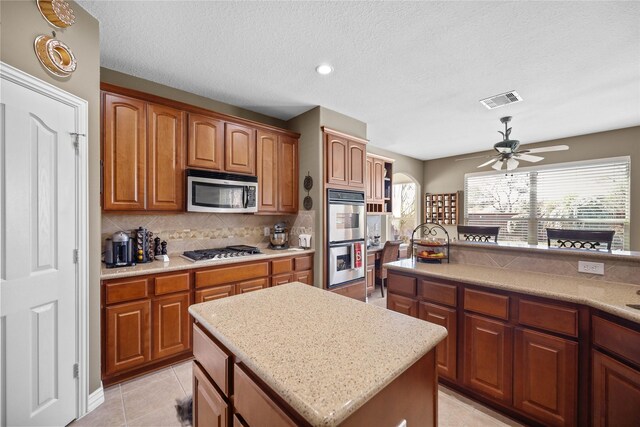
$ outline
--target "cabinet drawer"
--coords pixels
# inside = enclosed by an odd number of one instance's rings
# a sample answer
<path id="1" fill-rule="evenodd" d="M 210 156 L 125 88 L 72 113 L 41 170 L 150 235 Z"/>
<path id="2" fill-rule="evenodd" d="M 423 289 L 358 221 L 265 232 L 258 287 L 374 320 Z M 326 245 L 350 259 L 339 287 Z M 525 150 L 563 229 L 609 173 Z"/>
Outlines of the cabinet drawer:
<path id="1" fill-rule="evenodd" d="M 189 290 L 189 273 L 182 273 L 168 276 L 164 276 L 155 278 L 155 287 L 154 289 L 155 295 L 161 295 L 176 292 Z"/>
<path id="2" fill-rule="evenodd" d="M 293 280 L 294 275 L 292 274 L 281 274 L 283 275 L 273 276 L 271 279 L 271 286 L 275 286 L 284 284 L 292 282 Z"/>
<path id="3" fill-rule="evenodd" d="M 198 363 L 194 361 L 192 364 L 193 376 L 193 427 L 226 427 L 228 424 L 228 416 L 229 406 L 211 383 L 203 371 Z"/>
<path id="4" fill-rule="evenodd" d="M 195 272 L 195 287 L 198 288 L 220 284 L 234 283 L 270 275 L 269 274 L 269 261 L 235 266 L 225 267 Z"/>
<path id="5" fill-rule="evenodd" d="M 374 253 L 368 253 L 367 256 L 367 266 L 375 266 L 376 254 Z"/>
<path id="6" fill-rule="evenodd" d="M 269 286 L 268 277 L 259 279 L 243 282 L 236 285 L 236 294 L 240 294 L 258 290 L 266 288 Z"/>
<path id="7" fill-rule="evenodd" d="M 578 337 L 578 310 L 544 303 L 521 299 L 518 304 L 519 319 L 518 320 L 520 324 L 536 327 L 550 331 L 568 335 L 574 337 Z"/>
<path id="8" fill-rule="evenodd" d="M 109 283 L 105 284 L 105 300 L 106 304 L 110 304 L 144 298 L 148 296 L 147 285 L 147 278 L 142 279 L 134 279 L 125 281 Z"/>
<path id="9" fill-rule="evenodd" d="M 509 317 L 509 297 L 486 292 L 467 289 L 464 290 L 464 309 L 470 311 L 507 320 Z"/>
<path id="10" fill-rule="evenodd" d="M 592 327 L 593 343 L 606 349 L 622 357 L 635 364 L 640 365 L 640 333 L 609 321 L 597 316 L 592 316 Z"/>
<path id="11" fill-rule="evenodd" d="M 201 328 L 194 323 L 193 330 L 193 353 L 195 358 L 207 373 L 215 382 L 219 389 L 227 396 L 229 391 L 229 379 L 230 357 L 227 351 L 218 346 Z"/>
<path id="12" fill-rule="evenodd" d="M 418 317 L 418 301 L 402 296 L 391 293 L 388 293 L 387 298 L 387 309 L 394 311 L 410 316 L 414 317 Z"/>
<path id="13" fill-rule="evenodd" d="M 271 261 L 272 267 L 272 274 L 275 275 L 284 273 L 288 273 L 293 271 L 293 259 L 279 259 Z"/>
<path id="14" fill-rule="evenodd" d="M 310 256 L 296 257 L 294 260 L 294 267 L 295 271 L 298 271 L 309 270 L 313 268 L 313 256 L 309 255 Z"/>
<path id="15" fill-rule="evenodd" d="M 457 287 L 454 285 L 448 285 L 425 280 L 421 280 L 420 287 L 419 296 L 425 300 L 455 307 L 457 304 Z"/>
<path id="16" fill-rule="evenodd" d="M 207 289 L 197 290 L 195 293 L 195 303 L 200 303 L 226 297 L 231 296 L 235 294 L 235 285 L 223 285 Z"/>
<path id="17" fill-rule="evenodd" d="M 393 293 L 410 296 L 416 296 L 417 281 L 416 278 L 400 275 L 393 273 L 389 270 L 386 281 L 387 283 L 388 292 Z"/>
<path id="18" fill-rule="evenodd" d="M 290 426 L 294 427 L 297 425 L 276 403 L 257 383 L 253 381 L 240 365 L 236 364 L 234 367 L 234 405 L 237 413 L 252 427 L 285 426 Z"/>
<path id="19" fill-rule="evenodd" d="M 299 282 L 309 285 L 313 285 L 313 272 L 309 270 L 310 271 L 303 271 L 294 273 L 294 275 L 293 280 Z"/>

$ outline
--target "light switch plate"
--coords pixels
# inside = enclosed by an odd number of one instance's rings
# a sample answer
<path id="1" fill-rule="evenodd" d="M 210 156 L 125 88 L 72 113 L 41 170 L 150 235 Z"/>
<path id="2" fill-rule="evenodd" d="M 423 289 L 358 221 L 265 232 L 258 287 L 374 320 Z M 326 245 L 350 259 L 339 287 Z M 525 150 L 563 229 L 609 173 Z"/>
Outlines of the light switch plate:
<path id="1" fill-rule="evenodd" d="M 591 262 L 583 261 L 579 261 L 578 266 L 578 271 L 584 273 L 604 275 L 604 263 Z"/>

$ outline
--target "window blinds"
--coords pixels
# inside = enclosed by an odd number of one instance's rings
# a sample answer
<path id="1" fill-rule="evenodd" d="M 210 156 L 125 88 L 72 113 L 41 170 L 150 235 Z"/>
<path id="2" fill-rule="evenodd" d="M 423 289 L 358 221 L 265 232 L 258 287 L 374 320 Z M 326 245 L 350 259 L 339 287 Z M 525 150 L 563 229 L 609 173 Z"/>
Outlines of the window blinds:
<path id="1" fill-rule="evenodd" d="M 615 230 L 613 249 L 625 249 L 629 247 L 630 185 L 630 161 L 628 157 L 593 161 L 565 163 L 538 167 L 523 168 L 510 173 L 485 173 L 465 175 L 465 222 L 469 225 L 496 225 L 501 227 L 499 239 L 503 241 L 527 242 L 533 244 L 546 242 L 546 228 L 602 230 Z"/>

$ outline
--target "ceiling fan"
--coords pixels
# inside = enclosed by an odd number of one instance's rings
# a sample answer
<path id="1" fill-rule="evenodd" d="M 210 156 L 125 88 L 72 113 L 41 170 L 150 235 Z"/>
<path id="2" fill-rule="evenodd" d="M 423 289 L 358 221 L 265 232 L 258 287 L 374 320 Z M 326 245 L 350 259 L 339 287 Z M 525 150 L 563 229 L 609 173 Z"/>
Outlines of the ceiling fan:
<path id="1" fill-rule="evenodd" d="M 544 147 L 527 149 L 519 149 L 520 143 L 518 140 L 513 140 L 509 139 L 512 129 L 508 125 L 512 118 L 511 116 L 501 117 L 500 121 L 505 124 L 505 132 L 497 131 L 503 136 L 503 140 L 493 145 L 498 154 L 487 156 L 478 156 L 456 159 L 456 161 L 480 158 L 492 158 L 478 166 L 478 168 L 484 167 L 493 164 L 492 168 L 499 171 L 505 166 L 508 172 L 517 168 L 520 160 L 533 163 L 541 161 L 544 157 L 532 155 L 534 153 L 538 153 L 569 150 L 568 145 L 561 145 Z"/>

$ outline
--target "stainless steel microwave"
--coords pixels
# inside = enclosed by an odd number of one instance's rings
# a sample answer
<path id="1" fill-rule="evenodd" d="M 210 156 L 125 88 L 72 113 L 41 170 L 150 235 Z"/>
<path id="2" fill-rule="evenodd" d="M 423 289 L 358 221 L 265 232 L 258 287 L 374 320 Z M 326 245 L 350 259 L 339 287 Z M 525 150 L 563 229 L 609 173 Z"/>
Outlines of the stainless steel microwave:
<path id="1" fill-rule="evenodd" d="M 187 177 L 187 211 L 194 212 L 237 213 L 250 213 L 257 212 L 258 195 L 257 182 L 258 177 L 189 169 L 186 173 Z"/>

